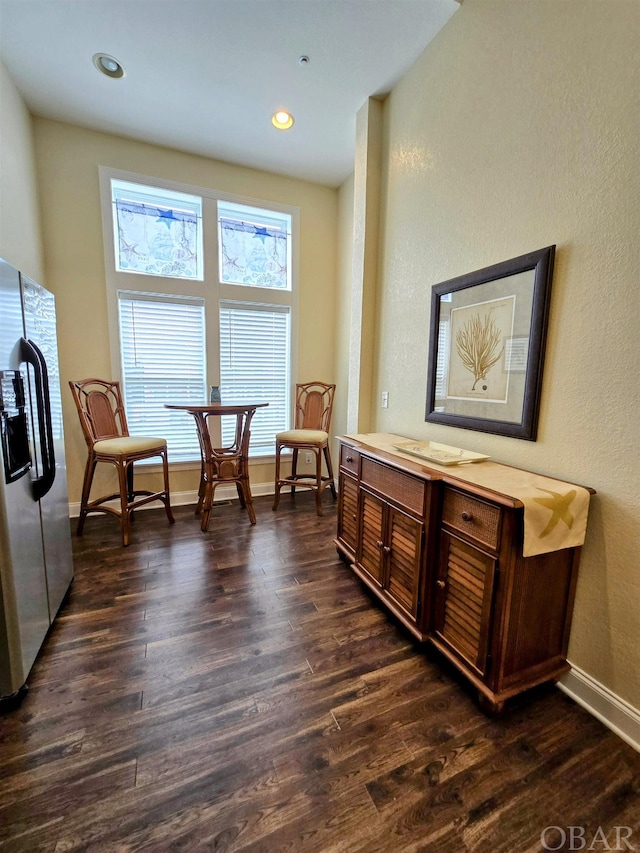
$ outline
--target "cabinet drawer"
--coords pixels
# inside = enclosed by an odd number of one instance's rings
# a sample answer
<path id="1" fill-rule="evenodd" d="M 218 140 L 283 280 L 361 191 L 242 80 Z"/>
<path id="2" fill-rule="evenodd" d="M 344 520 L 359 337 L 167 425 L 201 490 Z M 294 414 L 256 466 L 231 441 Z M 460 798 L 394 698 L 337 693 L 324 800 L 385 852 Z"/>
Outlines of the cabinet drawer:
<path id="1" fill-rule="evenodd" d="M 426 483 L 419 479 L 376 462 L 365 457 L 362 461 L 361 482 L 375 489 L 387 498 L 420 515 L 424 512 L 425 489 Z"/>
<path id="2" fill-rule="evenodd" d="M 358 474 L 359 462 L 360 456 L 359 452 L 350 447 L 345 445 L 341 445 L 340 454 L 340 466 L 344 469 L 349 471 L 356 475 Z"/>
<path id="3" fill-rule="evenodd" d="M 501 508 L 446 486 L 444 490 L 443 515 L 443 522 L 449 527 L 495 550 L 497 549 L 500 535 Z"/>

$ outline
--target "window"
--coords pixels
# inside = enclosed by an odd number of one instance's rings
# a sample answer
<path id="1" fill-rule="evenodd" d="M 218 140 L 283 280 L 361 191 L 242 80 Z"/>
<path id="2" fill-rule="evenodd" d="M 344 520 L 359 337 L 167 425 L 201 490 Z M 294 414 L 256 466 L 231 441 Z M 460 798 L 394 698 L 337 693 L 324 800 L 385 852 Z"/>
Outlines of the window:
<path id="1" fill-rule="evenodd" d="M 273 454 L 276 433 L 290 428 L 297 333 L 297 294 L 294 271 L 297 210 L 226 196 L 204 188 L 189 187 L 101 168 L 105 257 L 113 374 L 121 378 L 128 422 L 132 434 L 157 434 L 167 437 L 169 462 L 200 462 L 197 434 L 191 417 L 165 409 L 165 403 L 206 401 L 208 386 L 219 385 L 223 404 L 269 402 L 268 408 L 258 410 L 252 421 L 251 456 Z M 222 439 L 225 444 L 234 425 L 222 419 Z"/>
<path id="2" fill-rule="evenodd" d="M 184 416 L 166 409 L 164 403 L 177 399 L 189 403 L 199 403 L 206 399 L 205 356 L 205 323 L 204 300 L 162 296 L 151 294 L 122 291 L 118 293 L 123 396 L 131 435 L 159 435 L 167 439 L 169 457 L 174 461 L 186 461 L 193 458 L 192 437 L 184 428 Z"/>
<path id="3" fill-rule="evenodd" d="M 269 403 L 268 408 L 257 411 L 252 422 L 251 453 L 272 452 L 275 433 L 289 428 L 289 388 L 290 312 L 288 308 L 223 302 L 220 311 L 220 374 L 221 386 L 224 390 L 224 403 L 235 404 L 251 401 Z M 235 429 L 235 418 L 222 418 L 222 439 L 224 445 L 232 443 Z"/>
<path id="4" fill-rule="evenodd" d="M 236 204 L 218 203 L 220 258 L 220 277 L 222 281 L 264 287 L 290 290 L 290 246 L 291 216 L 286 215 L 276 216 L 271 212 Z"/>
<path id="5" fill-rule="evenodd" d="M 202 205 L 201 198 L 167 190 L 162 191 L 140 185 L 114 180 L 112 184 L 112 194 L 116 271 L 202 280 L 203 255 L 202 250 Z"/>

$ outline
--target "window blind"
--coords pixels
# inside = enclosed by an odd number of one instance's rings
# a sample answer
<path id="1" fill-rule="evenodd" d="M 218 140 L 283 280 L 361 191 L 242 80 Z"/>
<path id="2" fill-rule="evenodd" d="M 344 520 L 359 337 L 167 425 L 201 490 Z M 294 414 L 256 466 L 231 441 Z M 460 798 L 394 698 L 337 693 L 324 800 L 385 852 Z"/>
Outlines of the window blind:
<path id="1" fill-rule="evenodd" d="M 164 403 L 201 403 L 206 400 L 205 301 L 194 297 L 173 297 L 156 294 L 120 291 L 118 295 L 124 400 L 130 434 L 166 437 L 169 462 L 197 460 L 200 456 L 196 433 L 192 419 L 183 412 L 173 412 L 164 407 Z"/>
<path id="2" fill-rule="evenodd" d="M 222 404 L 269 403 L 268 408 L 257 411 L 252 422 L 250 453 L 254 455 L 275 452 L 275 433 L 288 429 L 290 421 L 290 407 L 288 378 L 290 371 L 290 307 L 229 302 L 222 302 L 220 308 L 220 375 Z M 233 441 L 235 418 L 222 418 L 222 438 L 224 445 Z"/>

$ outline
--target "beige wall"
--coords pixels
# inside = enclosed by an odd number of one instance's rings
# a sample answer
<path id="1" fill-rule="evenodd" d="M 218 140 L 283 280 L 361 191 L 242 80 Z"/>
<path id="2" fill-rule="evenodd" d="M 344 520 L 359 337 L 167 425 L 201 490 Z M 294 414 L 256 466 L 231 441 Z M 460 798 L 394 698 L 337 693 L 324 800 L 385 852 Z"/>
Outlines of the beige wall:
<path id="1" fill-rule="evenodd" d="M 302 382 L 317 378 L 332 382 L 335 374 L 334 346 L 335 342 L 337 191 L 322 186 L 227 164 L 39 118 L 34 123 L 47 276 L 51 289 L 55 292 L 58 307 L 61 371 L 63 381 L 92 376 L 111 377 L 111 365 L 108 340 L 103 244 L 98 172 L 99 165 L 300 207 L 300 279 L 298 377 Z M 63 393 L 70 501 L 78 501 L 86 451 L 70 396 Z M 188 471 L 171 471 L 171 486 L 175 493 L 197 489 L 198 471 L 194 468 Z M 273 482 L 273 465 L 252 465 L 252 484 Z"/>
<path id="2" fill-rule="evenodd" d="M 35 280 L 46 284 L 44 270 L 37 191 L 31 117 L 4 65 L 0 61 L 0 256 Z"/>
<path id="3" fill-rule="evenodd" d="M 390 95 L 385 105 L 380 266 L 376 322 L 377 362 L 373 383 L 373 429 L 449 443 L 489 454 L 496 460 L 596 487 L 579 579 L 569 657 L 579 668 L 640 709 L 640 480 L 637 418 L 640 411 L 638 245 L 640 214 L 637 81 L 640 4 L 628 2 L 526 2 L 522 0 L 467 0 Z M 536 443 L 424 423 L 431 285 L 539 248 L 557 243 L 557 250 L 538 437 Z M 379 409 L 380 391 L 390 391 L 388 410 Z"/>

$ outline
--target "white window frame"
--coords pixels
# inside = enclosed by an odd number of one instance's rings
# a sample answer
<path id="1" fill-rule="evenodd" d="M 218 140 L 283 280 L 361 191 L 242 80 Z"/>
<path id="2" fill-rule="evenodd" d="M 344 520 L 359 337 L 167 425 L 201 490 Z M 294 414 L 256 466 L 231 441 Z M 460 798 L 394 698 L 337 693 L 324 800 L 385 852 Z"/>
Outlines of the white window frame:
<path id="1" fill-rule="evenodd" d="M 118 291 L 146 291 L 160 295 L 201 297 L 205 302 L 207 354 L 206 361 L 207 386 L 220 385 L 219 346 L 220 304 L 224 302 L 243 302 L 278 306 L 287 305 L 290 310 L 290 412 L 293 412 L 297 371 L 298 333 L 300 214 L 299 208 L 262 199 L 236 195 L 202 187 L 100 166 L 99 175 L 101 197 L 107 309 L 112 375 L 122 381 L 118 303 Z M 111 188 L 111 179 L 202 197 L 203 229 L 203 249 L 204 281 L 116 271 Z M 218 218 L 218 201 L 279 212 L 291 215 L 291 290 L 228 283 L 220 281 Z M 175 463 L 173 467 L 193 468 L 200 465 L 199 449 L 194 425 L 194 460 L 187 463 Z M 252 456 L 252 461 L 273 459 L 273 452 L 259 456 Z"/>

